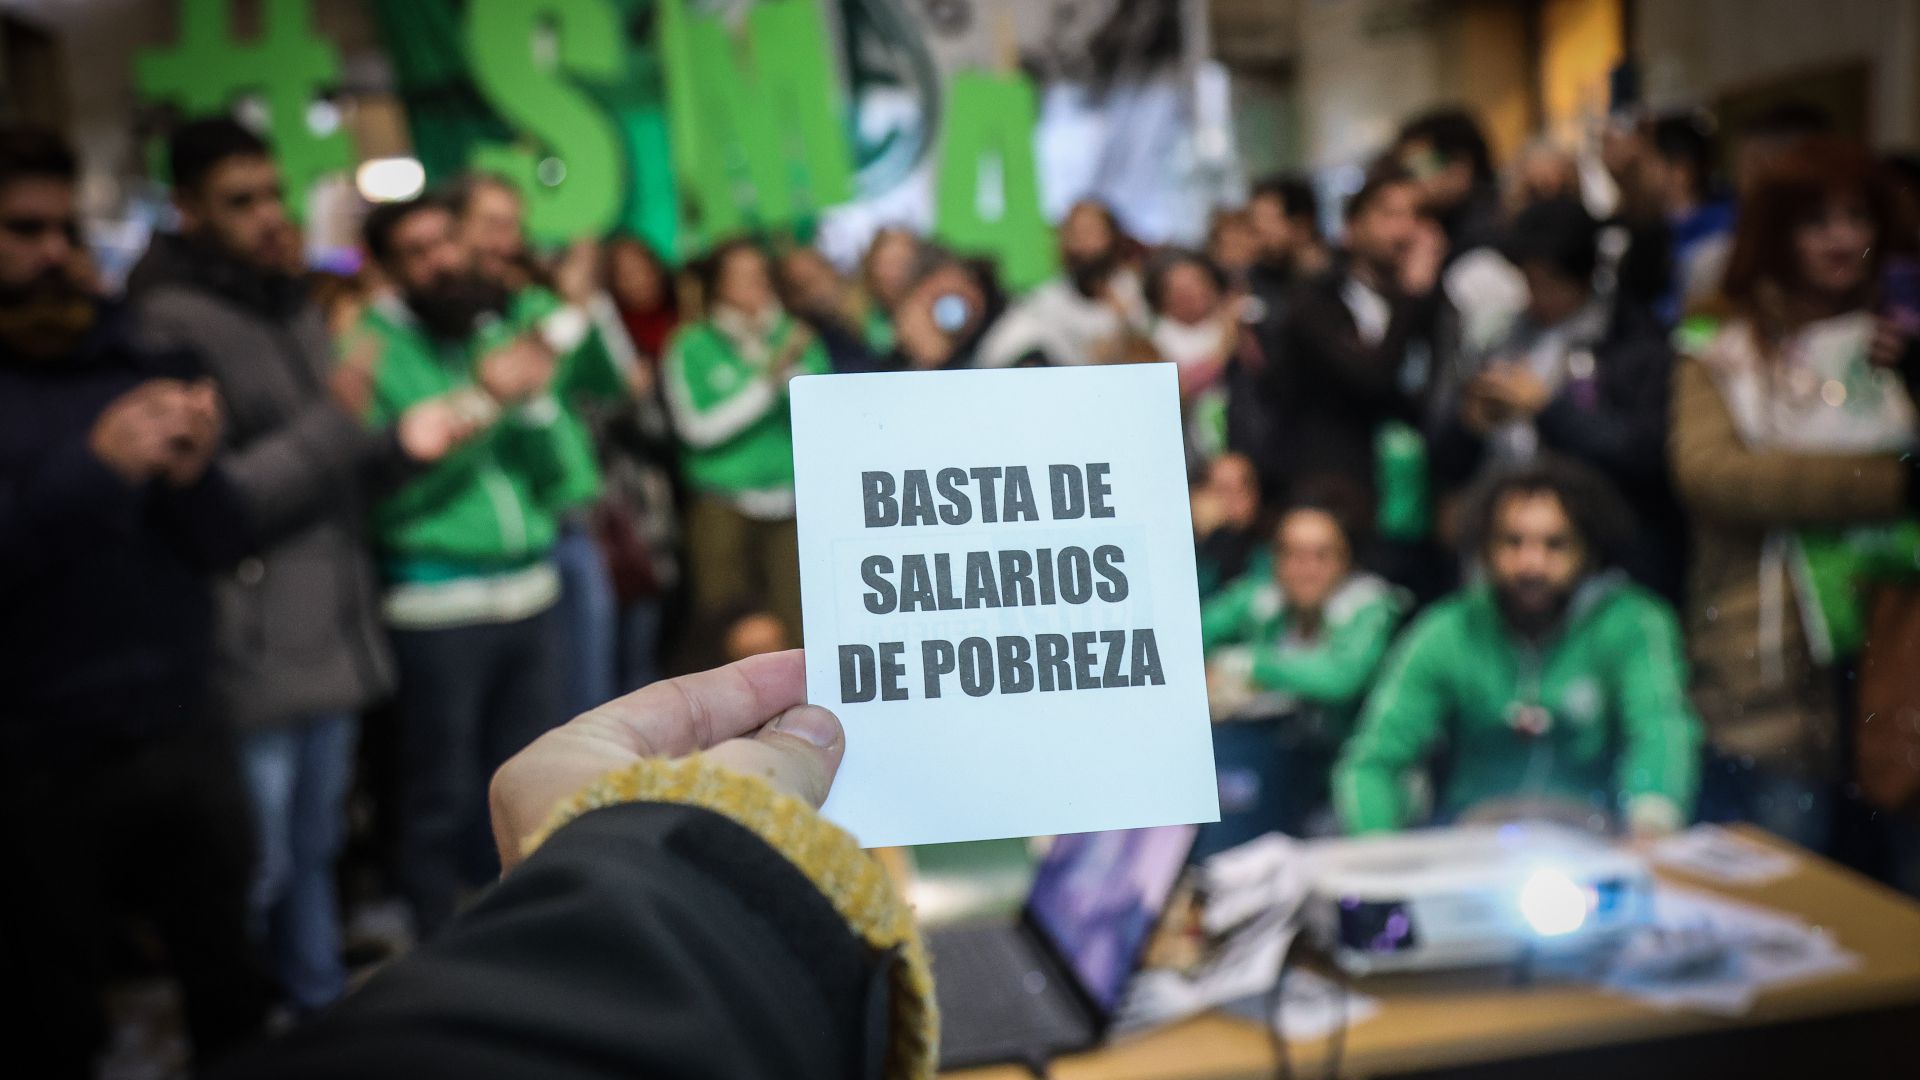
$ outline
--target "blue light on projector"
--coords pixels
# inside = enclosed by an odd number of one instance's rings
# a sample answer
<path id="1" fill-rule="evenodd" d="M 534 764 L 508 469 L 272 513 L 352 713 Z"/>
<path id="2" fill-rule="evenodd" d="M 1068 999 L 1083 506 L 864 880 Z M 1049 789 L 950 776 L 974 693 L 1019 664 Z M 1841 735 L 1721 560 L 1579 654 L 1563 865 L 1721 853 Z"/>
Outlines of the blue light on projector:
<path id="1" fill-rule="evenodd" d="M 1519 909 L 1524 919 L 1534 932 L 1543 937 L 1558 937 L 1577 931 L 1586 921 L 1589 910 L 1588 893 L 1563 873 L 1549 870 L 1533 872 L 1525 881 L 1519 893 Z"/>

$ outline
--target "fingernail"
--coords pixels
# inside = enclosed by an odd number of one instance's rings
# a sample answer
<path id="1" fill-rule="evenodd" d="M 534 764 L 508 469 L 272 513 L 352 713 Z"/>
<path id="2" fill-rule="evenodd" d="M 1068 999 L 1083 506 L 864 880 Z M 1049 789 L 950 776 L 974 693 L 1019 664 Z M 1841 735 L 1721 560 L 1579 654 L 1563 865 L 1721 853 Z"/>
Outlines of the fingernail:
<path id="1" fill-rule="evenodd" d="M 774 720 L 772 730 L 798 738 L 816 747 L 823 749 L 832 747 L 842 736 L 841 724 L 830 711 L 816 705 L 800 705 L 787 710 Z"/>

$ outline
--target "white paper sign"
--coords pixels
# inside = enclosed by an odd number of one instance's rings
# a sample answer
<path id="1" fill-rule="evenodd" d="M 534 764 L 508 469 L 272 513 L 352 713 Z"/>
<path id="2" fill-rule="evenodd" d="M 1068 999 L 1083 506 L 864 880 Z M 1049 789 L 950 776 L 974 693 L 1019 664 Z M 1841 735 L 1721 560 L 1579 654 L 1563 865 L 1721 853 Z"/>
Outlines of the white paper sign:
<path id="1" fill-rule="evenodd" d="M 1110 367 L 809 376 L 791 383 L 809 700 L 834 711 L 845 724 L 848 749 L 824 813 L 869 846 L 933 843 L 1215 821 L 1218 811 L 1200 639 L 1192 537 L 1174 367 L 1147 364 Z"/>

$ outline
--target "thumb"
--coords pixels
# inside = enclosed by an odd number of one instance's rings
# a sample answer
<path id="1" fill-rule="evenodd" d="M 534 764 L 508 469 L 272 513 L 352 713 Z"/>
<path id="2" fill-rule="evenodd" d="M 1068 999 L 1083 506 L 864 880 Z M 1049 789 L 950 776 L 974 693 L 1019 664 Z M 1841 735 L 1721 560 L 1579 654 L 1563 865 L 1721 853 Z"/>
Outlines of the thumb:
<path id="1" fill-rule="evenodd" d="M 706 760 L 734 772 L 766 781 L 771 787 L 801 799 L 816 808 L 824 803 L 845 750 L 844 732 L 835 714 L 818 706 L 802 704 L 786 710 L 752 736 L 727 740 L 704 752 Z"/>

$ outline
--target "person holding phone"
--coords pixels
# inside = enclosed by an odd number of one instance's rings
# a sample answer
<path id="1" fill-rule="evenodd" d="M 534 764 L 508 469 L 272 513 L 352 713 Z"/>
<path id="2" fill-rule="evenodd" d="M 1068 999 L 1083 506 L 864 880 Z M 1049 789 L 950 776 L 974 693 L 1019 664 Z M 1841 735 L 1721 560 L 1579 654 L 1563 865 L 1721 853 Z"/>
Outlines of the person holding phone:
<path id="1" fill-rule="evenodd" d="M 881 367 L 886 370 L 934 370 L 975 366 L 982 342 L 994 325 L 1002 306 L 999 291 L 990 269 L 935 246 L 923 245 L 909 270 L 900 301 L 895 310 L 895 346 Z"/>

